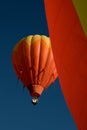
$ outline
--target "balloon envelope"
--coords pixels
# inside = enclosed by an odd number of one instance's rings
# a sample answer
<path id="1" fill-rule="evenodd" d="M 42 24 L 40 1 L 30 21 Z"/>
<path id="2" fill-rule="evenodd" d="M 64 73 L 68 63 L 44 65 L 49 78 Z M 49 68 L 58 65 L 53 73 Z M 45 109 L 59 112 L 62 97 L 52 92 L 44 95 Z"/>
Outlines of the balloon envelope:
<path id="1" fill-rule="evenodd" d="M 45 5 L 46 15 L 48 26 L 49 32 L 50 34 L 53 51 L 55 62 L 58 70 L 59 78 L 61 86 L 65 99 L 70 110 L 73 116 L 79 130 L 86 130 L 87 128 L 87 38 L 85 32 L 82 27 L 81 23 L 77 14 L 74 6 L 72 2 L 72 0 L 44 0 Z"/>
<path id="2" fill-rule="evenodd" d="M 49 38 L 43 35 L 42 36 L 38 35 L 34 35 L 33 37 L 32 35 L 27 37 L 26 37 L 18 42 L 15 46 L 12 53 L 12 61 L 14 69 L 16 73 L 16 74 L 21 81 L 24 85 L 26 87 L 27 87 L 32 97 L 34 97 L 36 98 L 33 98 L 33 102 L 34 102 L 38 101 L 36 97 L 38 97 L 41 95 L 44 89 L 48 88 L 48 87 L 57 77 L 57 72 L 54 61 L 51 45 L 50 40 Z"/>

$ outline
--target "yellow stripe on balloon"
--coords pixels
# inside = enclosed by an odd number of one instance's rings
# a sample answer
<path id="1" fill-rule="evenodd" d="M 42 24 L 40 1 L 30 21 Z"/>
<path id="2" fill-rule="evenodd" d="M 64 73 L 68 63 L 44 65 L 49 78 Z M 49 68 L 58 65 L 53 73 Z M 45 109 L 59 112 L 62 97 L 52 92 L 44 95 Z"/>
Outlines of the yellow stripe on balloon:
<path id="1" fill-rule="evenodd" d="M 80 20 L 82 26 L 86 36 L 87 38 L 87 0 L 73 0 L 73 3 L 75 7 Z"/>

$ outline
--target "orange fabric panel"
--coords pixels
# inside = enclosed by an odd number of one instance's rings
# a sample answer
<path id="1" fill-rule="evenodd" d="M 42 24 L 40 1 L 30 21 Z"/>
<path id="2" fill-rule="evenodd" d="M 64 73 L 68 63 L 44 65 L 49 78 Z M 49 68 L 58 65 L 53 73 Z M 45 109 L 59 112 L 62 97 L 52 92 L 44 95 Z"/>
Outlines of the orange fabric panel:
<path id="1" fill-rule="evenodd" d="M 87 39 L 84 33 L 80 23 L 79 19 L 77 15 L 73 4 L 71 0 L 44 0 L 45 5 L 46 15 L 48 26 L 49 31 L 51 39 L 52 46 L 54 57 L 56 64 L 59 76 L 59 78 L 61 86 L 65 99 L 70 110 L 73 116 L 79 130 L 86 130 L 87 128 Z"/>
<path id="2" fill-rule="evenodd" d="M 39 62 L 40 48 L 40 44 L 41 38 L 39 35 L 38 39 L 35 39 L 33 36 L 31 43 L 32 41 L 31 46 L 31 65 L 32 69 L 33 77 L 32 76 L 34 83 L 32 84 L 37 84 L 37 78 L 39 66 Z"/>
<path id="3" fill-rule="evenodd" d="M 24 85 L 29 89 L 31 96 L 40 96 L 45 88 L 49 87 L 49 86 L 57 77 L 57 71 L 55 65 L 55 64 L 51 47 L 50 39 L 49 38 L 45 36 L 36 35 L 34 36 L 29 36 L 23 39 L 16 44 L 13 51 L 12 56 L 12 61 L 14 69 L 17 75 Z M 54 78 L 51 78 L 52 77 Z"/>

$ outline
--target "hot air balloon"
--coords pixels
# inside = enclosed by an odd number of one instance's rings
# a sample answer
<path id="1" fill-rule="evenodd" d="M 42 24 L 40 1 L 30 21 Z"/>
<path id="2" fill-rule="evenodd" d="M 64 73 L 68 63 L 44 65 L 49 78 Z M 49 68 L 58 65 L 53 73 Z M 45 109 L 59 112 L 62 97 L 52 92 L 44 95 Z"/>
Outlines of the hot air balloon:
<path id="1" fill-rule="evenodd" d="M 29 36 L 28 36 L 19 41 L 15 46 L 12 53 L 12 60 L 13 66 L 17 76 L 24 85 L 29 91 L 32 97 L 32 102 L 33 104 L 37 104 L 38 103 L 38 99 L 40 95 L 41 95 L 44 90 L 44 89 L 48 88 L 48 87 L 57 77 L 57 72 L 53 56 L 50 40 L 50 38 L 46 36 L 42 35 L 31 35 Z"/>
<path id="2" fill-rule="evenodd" d="M 80 15 L 76 13 L 76 8 L 74 5 L 72 0 L 44 0 L 45 9 L 46 13 L 46 16 L 48 27 L 51 40 L 54 57 L 58 72 L 58 75 L 62 91 L 67 104 L 69 109 L 71 112 L 77 126 L 78 130 L 87 130 L 87 33 L 85 33 L 87 29 L 87 18 L 86 16 L 86 20 L 81 20 Z M 85 25 L 83 28 L 83 25 L 81 21 L 85 21 Z M 82 1 L 82 5 L 84 5 L 84 2 L 86 2 L 86 1 Z M 84 14 L 85 15 L 86 14 L 87 16 L 86 10 Z M 81 1 L 77 2 L 79 4 L 80 2 Z M 86 6 L 83 7 L 86 7 L 87 5 L 85 3 Z M 84 32 L 84 28 L 86 29 Z M 85 18 L 84 15 L 83 18 Z M 78 8 L 79 10 L 79 5 Z"/>

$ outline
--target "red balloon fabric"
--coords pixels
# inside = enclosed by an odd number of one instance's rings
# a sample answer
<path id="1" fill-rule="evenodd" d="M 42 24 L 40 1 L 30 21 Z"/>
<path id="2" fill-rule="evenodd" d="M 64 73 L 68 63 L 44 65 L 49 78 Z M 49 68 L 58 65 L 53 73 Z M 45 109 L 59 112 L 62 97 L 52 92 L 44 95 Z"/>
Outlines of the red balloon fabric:
<path id="1" fill-rule="evenodd" d="M 44 0 L 46 15 L 48 26 L 49 32 L 51 39 L 52 46 L 54 57 L 56 64 L 59 76 L 60 84 L 67 104 L 72 114 L 77 126 L 78 130 L 87 130 L 87 39 L 82 28 L 79 18 L 77 14 L 74 6 L 72 2 L 72 0 Z"/>

